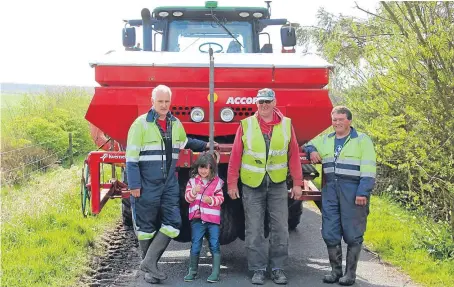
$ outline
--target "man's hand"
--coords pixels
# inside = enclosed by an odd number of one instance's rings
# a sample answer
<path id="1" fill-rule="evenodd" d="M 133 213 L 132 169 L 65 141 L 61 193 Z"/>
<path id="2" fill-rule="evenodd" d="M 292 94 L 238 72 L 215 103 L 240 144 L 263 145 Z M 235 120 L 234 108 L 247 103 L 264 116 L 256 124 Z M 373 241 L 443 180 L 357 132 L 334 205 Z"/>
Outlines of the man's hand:
<path id="1" fill-rule="evenodd" d="M 140 189 L 132 189 L 134 190 L 130 190 L 130 194 L 134 197 L 136 197 L 134 198 L 140 197 Z"/>
<path id="2" fill-rule="evenodd" d="M 202 197 L 202 201 L 207 204 L 212 204 L 212 200 L 211 197 L 205 195 Z"/>
<path id="3" fill-rule="evenodd" d="M 301 186 L 294 186 L 291 191 L 291 195 L 290 197 L 294 199 L 298 199 L 302 194 L 302 190 Z"/>
<path id="4" fill-rule="evenodd" d="M 367 203 L 367 197 L 363 196 L 356 196 L 356 200 L 355 201 L 356 205 L 363 206 L 365 206 Z"/>
<path id="5" fill-rule="evenodd" d="M 236 200 L 234 199 L 240 198 L 239 193 L 239 192 L 238 188 L 234 188 L 229 190 L 228 189 L 228 193 L 231 198 L 231 199 Z"/>
<path id="6" fill-rule="evenodd" d="M 322 160 L 318 152 L 312 152 L 311 151 L 310 156 L 311 163 L 315 164 L 316 163 L 320 163 Z"/>
<path id="7" fill-rule="evenodd" d="M 213 143 L 214 149 L 217 149 L 215 150 L 219 149 L 219 144 L 218 143 L 214 141 Z M 210 142 L 207 142 L 206 149 L 210 149 Z"/>

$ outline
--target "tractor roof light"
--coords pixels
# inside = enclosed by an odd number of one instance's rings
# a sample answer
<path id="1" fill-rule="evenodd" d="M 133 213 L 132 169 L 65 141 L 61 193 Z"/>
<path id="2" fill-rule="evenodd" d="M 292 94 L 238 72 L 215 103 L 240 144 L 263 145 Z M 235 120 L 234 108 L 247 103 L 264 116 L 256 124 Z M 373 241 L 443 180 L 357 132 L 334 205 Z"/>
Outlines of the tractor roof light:
<path id="1" fill-rule="evenodd" d="M 263 17 L 263 13 L 258 12 L 254 12 L 256 13 L 253 13 L 253 15 L 255 18 L 259 18 Z"/>
<path id="2" fill-rule="evenodd" d="M 159 16 L 164 18 L 168 16 L 169 14 L 170 13 L 166 11 L 162 11 L 158 13 Z"/>
<path id="3" fill-rule="evenodd" d="M 250 15 L 249 12 L 240 12 L 239 15 L 240 17 L 245 18 L 249 16 Z"/>
<path id="4" fill-rule="evenodd" d="M 179 11 L 176 11 L 171 14 L 176 17 L 180 17 L 183 16 L 183 12 Z"/>
<path id="5" fill-rule="evenodd" d="M 206 1 L 205 4 L 205 8 L 217 8 L 218 2 L 216 1 Z"/>
<path id="6" fill-rule="evenodd" d="M 221 119 L 225 122 L 231 122 L 233 120 L 234 116 L 234 111 L 230 108 L 223 108 L 220 113 L 220 115 Z"/>
<path id="7" fill-rule="evenodd" d="M 192 110 L 190 114 L 191 120 L 198 123 L 199 122 L 203 121 L 204 117 L 204 112 L 202 108 L 197 107 L 193 109 Z"/>

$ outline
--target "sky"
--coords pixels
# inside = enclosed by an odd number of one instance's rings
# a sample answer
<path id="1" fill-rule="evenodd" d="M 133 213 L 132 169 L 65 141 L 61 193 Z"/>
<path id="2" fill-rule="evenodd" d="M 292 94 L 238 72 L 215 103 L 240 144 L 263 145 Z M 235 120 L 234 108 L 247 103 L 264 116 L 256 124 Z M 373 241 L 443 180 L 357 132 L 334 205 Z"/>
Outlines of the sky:
<path id="1" fill-rule="evenodd" d="M 0 8 L 0 20 L 2 32 L 0 50 L 0 82 L 7 82 L 52 85 L 99 86 L 94 80 L 94 69 L 88 65 L 91 61 L 111 50 L 123 50 L 121 35 L 121 31 L 124 26 L 123 19 L 140 19 L 140 12 L 142 8 L 149 8 L 151 12 L 156 6 L 203 6 L 206 0 L 146 0 L 123 1 L 113 0 L 82 0 L 78 1 L 64 0 L 32 0 L 26 1 L 16 0 L 1 1 Z M 335 14 L 352 15 L 359 17 L 366 17 L 365 13 L 355 8 L 355 1 L 348 0 L 342 1 L 330 0 L 307 1 L 295 0 L 276 0 L 271 2 L 272 18 L 286 18 L 291 22 L 295 22 L 301 25 L 316 25 L 316 12 L 322 7 Z M 218 0 L 218 6 L 253 6 L 266 7 L 265 1 L 245 0 Z M 272 34 L 272 43 L 276 51 L 281 49 L 279 32 L 280 26 L 274 26 L 265 30 Z M 360 7 L 373 11 L 379 5 L 377 1 L 357 0 Z M 297 2 L 300 7 L 294 7 Z M 141 40 L 141 34 L 136 37 Z"/>

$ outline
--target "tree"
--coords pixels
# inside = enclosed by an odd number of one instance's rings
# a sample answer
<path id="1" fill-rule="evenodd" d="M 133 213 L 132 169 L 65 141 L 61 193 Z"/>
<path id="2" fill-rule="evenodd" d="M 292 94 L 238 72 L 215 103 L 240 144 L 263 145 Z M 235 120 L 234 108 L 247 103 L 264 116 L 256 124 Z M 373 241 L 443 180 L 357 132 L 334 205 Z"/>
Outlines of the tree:
<path id="1" fill-rule="evenodd" d="M 374 12 L 367 11 L 358 6 L 369 17 L 362 19 L 333 15 L 322 9 L 318 14 L 318 24 L 314 27 L 303 27 L 298 30 L 299 43 L 308 49 L 314 45 L 316 53 L 335 64 L 335 75 L 332 87 L 336 92 L 340 93 L 344 103 L 352 108 L 356 116 L 355 125 L 364 130 L 373 137 L 376 145 L 380 174 L 379 183 L 386 182 L 386 186 L 379 186 L 379 190 L 387 188 L 397 199 L 411 207 L 428 211 L 436 220 L 451 221 L 454 238 L 454 63 L 454 2 L 380 2 L 380 7 Z"/>

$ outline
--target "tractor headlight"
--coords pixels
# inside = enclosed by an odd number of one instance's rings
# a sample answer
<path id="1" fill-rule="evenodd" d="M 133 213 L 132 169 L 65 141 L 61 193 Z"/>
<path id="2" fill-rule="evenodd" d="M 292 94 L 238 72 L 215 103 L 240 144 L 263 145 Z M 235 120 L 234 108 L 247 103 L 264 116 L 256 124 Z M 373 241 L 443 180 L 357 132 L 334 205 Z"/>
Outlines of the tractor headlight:
<path id="1" fill-rule="evenodd" d="M 221 119 L 225 122 L 231 122 L 233 119 L 234 115 L 234 111 L 230 108 L 223 108 L 220 113 L 220 115 Z"/>
<path id="2" fill-rule="evenodd" d="M 191 114 L 190 112 L 191 119 L 195 122 L 199 122 L 203 121 L 204 117 L 204 112 L 202 108 L 197 108 L 199 107 L 192 109 Z"/>

